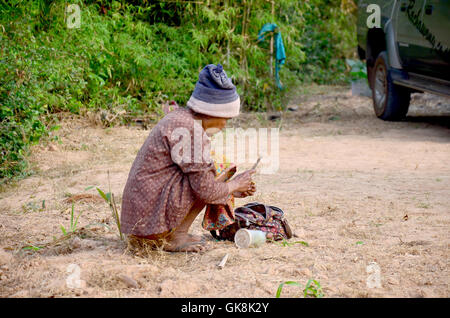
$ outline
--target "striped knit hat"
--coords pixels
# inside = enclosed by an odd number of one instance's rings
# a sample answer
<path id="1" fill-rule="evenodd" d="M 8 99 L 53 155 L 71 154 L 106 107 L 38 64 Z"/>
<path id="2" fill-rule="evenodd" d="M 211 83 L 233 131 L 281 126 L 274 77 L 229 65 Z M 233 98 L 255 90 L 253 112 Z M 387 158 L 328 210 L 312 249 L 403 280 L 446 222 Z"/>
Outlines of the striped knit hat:
<path id="1" fill-rule="evenodd" d="M 240 99 L 235 87 L 227 76 L 221 64 L 216 65 L 210 64 L 203 68 L 199 75 L 199 79 L 191 96 L 187 103 L 187 106 L 197 113 L 208 115 L 213 117 L 230 118 L 238 116 L 240 108 Z"/>

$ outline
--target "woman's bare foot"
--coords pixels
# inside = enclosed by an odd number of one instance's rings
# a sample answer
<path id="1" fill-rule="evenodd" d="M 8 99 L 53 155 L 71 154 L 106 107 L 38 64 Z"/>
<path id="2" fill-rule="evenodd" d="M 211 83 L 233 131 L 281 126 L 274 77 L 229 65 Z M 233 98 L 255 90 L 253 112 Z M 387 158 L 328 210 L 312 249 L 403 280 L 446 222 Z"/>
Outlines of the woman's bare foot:
<path id="1" fill-rule="evenodd" d="M 200 243 L 204 243 L 206 242 L 205 237 L 198 235 L 188 234 L 188 235 L 192 241 L 198 242 Z"/>
<path id="2" fill-rule="evenodd" d="M 206 251 L 206 246 L 205 241 L 202 240 L 202 237 L 189 234 L 181 233 L 176 233 L 176 232 L 167 238 L 167 243 L 163 246 L 163 250 L 170 252 L 194 252 L 198 253 Z"/>
<path id="3" fill-rule="evenodd" d="M 190 210 L 179 226 L 171 233 L 165 238 L 166 243 L 163 247 L 163 250 L 173 252 L 197 252 L 197 253 L 206 251 L 206 242 L 199 236 L 188 234 L 189 229 L 195 219 L 204 207 L 205 205 L 202 201 L 197 201 Z"/>

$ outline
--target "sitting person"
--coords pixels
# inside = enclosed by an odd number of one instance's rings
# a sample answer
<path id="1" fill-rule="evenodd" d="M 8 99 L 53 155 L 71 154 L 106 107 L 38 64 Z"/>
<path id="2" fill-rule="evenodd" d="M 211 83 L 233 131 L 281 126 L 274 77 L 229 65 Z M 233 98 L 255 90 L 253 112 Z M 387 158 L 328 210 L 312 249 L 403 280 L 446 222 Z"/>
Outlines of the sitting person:
<path id="1" fill-rule="evenodd" d="M 227 76 L 221 65 L 209 64 L 201 71 L 193 93 L 187 104 L 187 108 L 178 108 L 169 113 L 153 128 L 138 154 L 131 168 L 122 198 L 121 222 L 122 232 L 135 238 L 151 240 L 157 242 L 164 241 L 162 248 L 167 251 L 176 252 L 201 252 L 206 250 L 205 242 L 198 236 L 190 235 L 188 231 L 194 220 L 206 205 L 228 206 L 232 196 L 243 197 L 255 193 L 254 184 L 251 179 L 254 169 L 240 174 L 228 181 L 225 175 L 236 166 L 230 166 L 218 177 L 216 171 L 217 165 L 211 160 L 209 136 L 225 127 L 227 120 L 239 115 L 240 100 L 235 87 Z M 222 209 L 211 209 L 218 212 Z"/>

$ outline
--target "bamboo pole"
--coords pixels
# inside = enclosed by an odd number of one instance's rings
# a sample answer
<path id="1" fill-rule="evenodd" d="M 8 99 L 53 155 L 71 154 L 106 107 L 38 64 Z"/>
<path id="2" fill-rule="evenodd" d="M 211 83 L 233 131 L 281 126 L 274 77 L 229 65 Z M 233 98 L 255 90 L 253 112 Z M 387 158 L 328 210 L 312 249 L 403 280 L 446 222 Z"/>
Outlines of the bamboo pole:
<path id="1" fill-rule="evenodd" d="M 250 17 L 252 5 L 252 1 L 254 0 L 249 0 L 249 3 L 247 11 L 247 15 L 246 20 L 247 18 L 246 29 L 246 33 L 247 35 L 248 31 L 250 23 Z M 246 57 L 246 65 L 245 63 L 247 78 L 248 76 L 248 62 Z M 245 42 L 246 46 L 249 46 L 249 42 L 247 41 Z"/>
<path id="2" fill-rule="evenodd" d="M 242 21 L 242 37 L 244 37 L 245 33 L 246 14 L 246 10 L 247 8 L 246 4 L 246 0 L 244 0 L 243 3 L 243 13 L 242 18 L 243 16 Z M 244 39 L 245 41 L 245 38 Z"/>
<path id="3" fill-rule="evenodd" d="M 245 74 L 242 80 L 243 80 L 242 91 L 243 89 L 243 94 L 245 94 L 246 89 L 247 77 L 248 79 L 247 74 L 248 75 L 246 71 L 247 67 L 246 66 L 247 62 L 246 55 L 247 38 L 246 33 L 247 11 L 248 9 L 246 0 L 243 1 L 242 23 L 242 33 L 243 42 L 241 54 L 241 70 L 245 70 Z"/>
<path id="4" fill-rule="evenodd" d="M 227 47 L 226 60 L 226 64 L 228 68 L 230 64 L 230 42 L 231 34 L 227 32 Z M 225 7 L 228 13 L 228 9 L 230 6 L 230 0 L 227 0 L 225 4 Z M 230 19 L 230 30 L 232 30 L 233 20 L 232 16 Z"/>
<path id="5" fill-rule="evenodd" d="M 273 78 L 273 61 L 274 43 L 274 35 L 272 31 L 270 41 L 270 77 Z M 272 20 L 274 20 L 274 1 L 272 0 L 271 2 L 272 6 L 271 10 Z"/>

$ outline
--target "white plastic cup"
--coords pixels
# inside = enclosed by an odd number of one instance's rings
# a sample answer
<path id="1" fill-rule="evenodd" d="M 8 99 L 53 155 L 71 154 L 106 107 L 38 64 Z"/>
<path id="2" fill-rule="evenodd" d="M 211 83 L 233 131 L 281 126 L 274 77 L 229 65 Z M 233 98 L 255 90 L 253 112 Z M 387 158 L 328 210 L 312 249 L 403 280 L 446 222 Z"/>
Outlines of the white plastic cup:
<path id="1" fill-rule="evenodd" d="M 257 230 L 239 229 L 235 234 L 234 240 L 237 247 L 240 248 L 258 247 L 265 243 L 266 241 L 266 232 L 261 231 Z"/>

